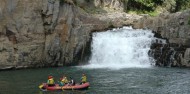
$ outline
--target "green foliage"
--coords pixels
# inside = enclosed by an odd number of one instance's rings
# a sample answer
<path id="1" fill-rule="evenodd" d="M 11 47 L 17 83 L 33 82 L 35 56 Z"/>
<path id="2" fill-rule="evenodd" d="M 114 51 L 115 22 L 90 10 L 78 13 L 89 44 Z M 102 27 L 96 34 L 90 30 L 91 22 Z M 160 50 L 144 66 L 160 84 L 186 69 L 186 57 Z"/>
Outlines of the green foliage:
<path id="1" fill-rule="evenodd" d="M 127 9 L 131 10 L 135 10 L 150 11 L 154 11 L 157 5 L 159 5 L 163 3 L 163 0 L 128 0 Z M 123 0 L 125 1 L 127 0 Z"/>
<path id="2" fill-rule="evenodd" d="M 188 25 L 190 25 L 190 16 L 188 20 Z"/>
<path id="3" fill-rule="evenodd" d="M 141 5 L 143 5 L 147 7 L 154 7 L 154 2 L 151 0 L 133 0 L 136 2 L 140 4 Z"/>
<path id="4" fill-rule="evenodd" d="M 84 0 L 88 3 L 92 0 Z"/>
<path id="5" fill-rule="evenodd" d="M 60 4 L 62 5 L 63 4 L 65 0 L 60 0 Z"/>
<path id="6" fill-rule="evenodd" d="M 190 8 L 190 0 L 176 0 L 176 5 L 177 3 L 176 10 L 177 11 L 184 10 L 188 8 Z"/>
<path id="7" fill-rule="evenodd" d="M 124 8 L 126 12 L 130 12 L 138 14 L 144 13 L 148 14 L 152 16 L 154 16 L 158 15 L 158 14 L 160 10 L 165 9 L 170 12 L 175 12 L 187 9 L 188 8 L 190 8 L 190 0 L 169 0 L 171 1 L 167 0 L 122 0 L 122 3 L 123 1 L 125 7 Z M 162 8 L 159 10 L 160 6 Z M 171 2 L 172 1 L 174 2 Z"/>
<path id="8" fill-rule="evenodd" d="M 146 13 L 149 14 L 151 16 L 156 16 L 160 14 L 156 11 L 152 11 L 154 12 L 150 12 Z"/>
<path id="9" fill-rule="evenodd" d="M 147 14 L 151 16 L 157 16 L 159 13 L 157 11 L 153 11 L 149 12 L 150 11 L 143 11 L 138 10 L 134 11 L 128 11 L 129 14 Z"/>

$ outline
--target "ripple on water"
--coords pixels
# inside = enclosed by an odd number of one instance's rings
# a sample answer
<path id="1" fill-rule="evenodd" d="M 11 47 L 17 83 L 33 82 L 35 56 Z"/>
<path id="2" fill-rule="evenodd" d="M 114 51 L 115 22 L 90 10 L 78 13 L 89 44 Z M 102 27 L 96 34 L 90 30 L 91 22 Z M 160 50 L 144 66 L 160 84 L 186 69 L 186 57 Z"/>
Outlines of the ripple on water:
<path id="1" fill-rule="evenodd" d="M 34 69 L 24 70 L 14 71 L 4 72 L 0 72 L 0 94 L 188 94 L 190 91 L 190 70 L 186 69 L 170 68 L 130 68 L 117 70 L 103 69 L 86 69 L 75 67 L 66 67 L 62 68 L 54 68 Z M 82 91 L 71 91 L 49 92 L 42 92 L 38 89 L 38 85 L 42 82 L 46 82 L 47 78 L 47 77 L 50 73 L 54 75 L 56 81 L 64 74 L 71 76 L 79 83 L 80 79 L 82 73 L 86 73 L 86 74 L 91 85 L 89 89 L 90 90 Z"/>

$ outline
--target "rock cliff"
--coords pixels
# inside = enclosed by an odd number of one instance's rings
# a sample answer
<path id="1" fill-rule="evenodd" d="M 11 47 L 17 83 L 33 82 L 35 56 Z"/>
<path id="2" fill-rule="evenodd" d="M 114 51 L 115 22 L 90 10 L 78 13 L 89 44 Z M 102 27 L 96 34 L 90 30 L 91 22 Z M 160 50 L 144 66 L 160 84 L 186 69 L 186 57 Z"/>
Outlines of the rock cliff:
<path id="1" fill-rule="evenodd" d="M 160 14 L 158 17 L 151 17 L 146 15 L 139 20 L 134 26 L 134 28 L 144 28 L 153 30 L 154 34 L 155 32 L 155 37 L 166 40 L 166 43 L 162 43 L 162 41 L 157 40 L 157 42 L 152 45 L 152 50 L 150 51 L 150 55 L 155 58 L 156 62 L 156 65 L 160 66 L 179 67 L 190 67 L 190 28 L 190 10 L 186 10 L 186 11 L 174 13 L 173 14 L 165 13 Z"/>
<path id="2" fill-rule="evenodd" d="M 111 28 L 116 27 L 120 27 L 124 25 L 133 25 L 134 28 L 145 28 L 150 29 L 154 31 L 156 37 L 167 40 L 167 45 L 159 42 L 153 44 L 151 48 L 150 55 L 155 58 L 157 66 L 184 66 L 189 67 L 190 59 L 190 39 L 189 28 L 190 20 L 189 16 L 190 14 L 189 10 L 172 14 L 166 13 L 161 14 L 157 17 L 150 17 L 146 15 L 133 15 L 125 13 L 127 0 L 123 1 L 124 0 L 1 0 L 0 7 L 0 69 L 8 69 L 17 68 L 34 67 L 57 66 L 75 65 L 83 61 L 88 59 L 91 39 L 91 33 L 95 31 L 100 31 Z"/>
<path id="3" fill-rule="evenodd" d="M 117 26 L 121 26 L 125 23 L 121 19 L 119 24 L 114 25 L 115 18 L 108 20 L 102 19 L 96 15 L 92 15 L 84 11 L 80 6 L 83 4 L 88 2 L 81 0 L 20 0 L 1 0 L 0 7 L 0 65 L 0 69 L 18 68 L 33 67 L 56 66 L 73 65 L 78 64 L 82 60 L 86 60 L 85 55 L 89 55 L 89 51 L 91 36 L 91 32 L 96 31 L 107 29 L 111 27 Z M 96 0 L 90 3 L 96 7 L 110 7 L 116 9 L 116 10 L 121 9 L 119 1 L 118 2 L 113 0 L 110 3 L 109 0 L 101 1 Z M 125 18 L 124 16 L 122 15 L 123 18 Z"/>

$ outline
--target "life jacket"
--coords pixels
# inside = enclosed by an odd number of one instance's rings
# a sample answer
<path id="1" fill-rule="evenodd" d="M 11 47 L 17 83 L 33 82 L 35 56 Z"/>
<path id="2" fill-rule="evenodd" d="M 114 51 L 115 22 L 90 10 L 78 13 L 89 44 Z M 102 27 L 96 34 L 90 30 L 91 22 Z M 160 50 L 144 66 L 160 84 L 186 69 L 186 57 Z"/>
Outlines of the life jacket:
<path id="1" fill-rule="evenodd" d="M 86 76 L 82 76 L 82 82 L 87 82 L 87 77 Z"/>
<path id="2" fill-rule="evenodd" d="M 68 82 L 67 78 L 64 78 L 60 81 L 63 83 L 68 83 L 69 81 Z"/>
<path id="3" fill-rule="evenodd" d="M 48 84 L 54 84 L 54 79 L 52 78 L 50 79 L 48 79 Z"/>

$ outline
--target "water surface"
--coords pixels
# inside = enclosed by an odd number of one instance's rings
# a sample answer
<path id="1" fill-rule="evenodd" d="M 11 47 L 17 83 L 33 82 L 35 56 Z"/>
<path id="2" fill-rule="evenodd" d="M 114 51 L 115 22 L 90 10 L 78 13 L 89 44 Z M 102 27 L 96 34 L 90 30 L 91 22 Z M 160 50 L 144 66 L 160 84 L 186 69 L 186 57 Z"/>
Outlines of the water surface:
<path id="1" fill-rule="evenodd" d="M 0 94 L 189 94 L 190 92 L 190 70 L 188 69 L 170 68 L 155 68 L 157 67 L 149 68 L 130 68 L 117 70 L 105 69 L 84 69 L 77 67 L 61 67 L 59 68 L 51 68 L 35 69 L 31 69 L 11 71 L 1 71 L 0 74 Z M 44 92 L 38 89 L 38 85 L 43 82 L 46 82 L 47 78 L 48 75 L 52 75 L 54 76 L 56 81 L 64 74 L 68 76 L 72 76 L 78 83 L 82 73 L 86 73 L 88 77 L 88 81 L 89 81 L 91 85 L 89 89 L 84 91 L 57 91 L 59 92 L 46 91 Z"/>

